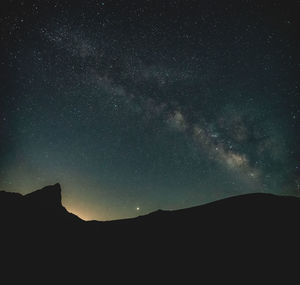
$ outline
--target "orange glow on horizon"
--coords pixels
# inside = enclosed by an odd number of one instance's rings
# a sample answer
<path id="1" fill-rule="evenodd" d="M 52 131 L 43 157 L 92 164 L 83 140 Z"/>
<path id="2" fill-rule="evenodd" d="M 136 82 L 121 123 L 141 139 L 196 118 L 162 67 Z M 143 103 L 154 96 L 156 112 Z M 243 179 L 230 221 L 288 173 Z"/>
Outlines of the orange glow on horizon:
<path id="1" fill-rule="evenodd" d="M 97 215 L 91 211 L 86 210 L 80 207 L 73 206 L 69 205 L 64 205 L 64 206 L 67 210 L 69 212 L 76 215 L 77 216 L 83 220 L 88 221 L 93 220 L 97 220 L 101 221 L 102 220 L 101 217 L 99 218 L 94 217 L 99 215 Z"/>

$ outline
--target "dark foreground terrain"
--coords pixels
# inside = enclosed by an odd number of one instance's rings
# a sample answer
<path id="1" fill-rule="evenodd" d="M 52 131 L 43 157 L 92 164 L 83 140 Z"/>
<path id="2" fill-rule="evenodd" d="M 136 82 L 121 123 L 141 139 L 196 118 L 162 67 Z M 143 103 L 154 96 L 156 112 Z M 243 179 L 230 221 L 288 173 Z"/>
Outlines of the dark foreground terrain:
<path id="1" fill-rule="evenodd" d="M 251 194 L 233 197 L 196 207 L 172 211 L 157 211 L 137 218 L 106 222 L 92 221 L 84 221 L 66 210 L 61 203 L 61 189 L 58 183 L 25 195 L 0 191 L 0 202 L 1 258 L 6 270 L 14 269 L 11 278 L 24 278 L 18 272 L 24 271 L 36 277 L 42 274 L 43 281 L 52 278 L 64 278 L 69 281 L 74 280 L 78 273 L 100 277 L 109 275 L 112 280 L 129 274 L 134 284 L 141 275 L 144 283 L 160 273 L 171 279 L 178 274 L 200 279 L 210 270 L 215 272 L 209 277 L 223 279 L 224 272 L 237 276 L 237 272 L 245 272 L 244 277 L 258 276 L 271 268 L 270 278 L 287 266 L 292 272 L 300 265 L 299 245 L 300 241 L 299 227 L 300 209 L 300 198 L 267 194 Z M 157 279 L 154 283 L 161 283 Z"/>

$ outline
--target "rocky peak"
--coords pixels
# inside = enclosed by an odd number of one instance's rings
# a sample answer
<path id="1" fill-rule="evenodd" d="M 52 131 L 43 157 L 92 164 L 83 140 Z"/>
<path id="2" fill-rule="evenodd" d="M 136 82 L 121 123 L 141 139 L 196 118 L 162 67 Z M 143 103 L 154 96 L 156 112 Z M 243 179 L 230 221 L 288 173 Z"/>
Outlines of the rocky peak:
<path id="1" fill-rule="evenodd" d="M 41 204 L 45 206 L 46 207 L 60 207 L 62 206 L 61 201 L 61 187 L 59 183 L 55 183 L 57 184 L 47 186 L 28 194 L 24 196 L 27 200 L 32 202 L 36 204 Z"/>

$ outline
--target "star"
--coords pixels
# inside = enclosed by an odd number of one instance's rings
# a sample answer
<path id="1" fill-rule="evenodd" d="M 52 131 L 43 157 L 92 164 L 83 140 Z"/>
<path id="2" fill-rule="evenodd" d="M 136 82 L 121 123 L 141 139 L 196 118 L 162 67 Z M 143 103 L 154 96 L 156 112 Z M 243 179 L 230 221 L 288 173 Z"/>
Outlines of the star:
<path id="1" fill-rule="evenodd" d="M 162 1 L 155 6 L 136 1 L 129 5 L 124 1 L 89 1 L 89 5 L 73 5 L 71 0 L 58 4 L 48 0 L 47 9 L 40 9 L 40 1 L 34 0 L 29 5 L 21 1 L 22 9 L 1 8 L 1 38 L 0 69 L 4 77 L 0 103 L 0 189 L 13 191 L 21 185 L 23 189 L 33 190 L 43 186 L 42 182 L 63 184 L 66 195 L 62 200 L 73 209 L 84 202 L 94 215 L 94 219 L 114 219 L 132 217 L 162 208 L 178 209 L 183 205 L 189 207 L 232 195 L 266 191 L 276 194 L 300 194 L 299 186 L 293 182 L 299 178 L 299 138 L 298 121 L 300 112 L 299 95 L 299 84 L 295 73 L 299 66 L 295 56 L 298 40 L 294 33 L 286 33 L 287 23 L 293 24 L 291 1 L 278 1 L 271 7 L 262 3 L 259 7 L 246 0 L 242 6 L 238 0 L 218 4 L 215 0 L 205 8 L 196 1 Z"/>

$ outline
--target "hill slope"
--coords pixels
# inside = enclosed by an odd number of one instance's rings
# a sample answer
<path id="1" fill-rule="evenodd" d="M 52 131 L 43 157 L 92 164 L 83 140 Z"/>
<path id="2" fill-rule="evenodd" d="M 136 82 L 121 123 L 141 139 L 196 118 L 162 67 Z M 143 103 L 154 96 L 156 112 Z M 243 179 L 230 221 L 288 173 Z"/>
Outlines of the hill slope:
<path id="1" fill-rule="evenodd" d="M 292 260 L 297 254 L 299 247 L 298 221 L 300 216 L 300 198 L 267 194 L 250 194 L 228 198 L 197 207 L 172 211 L 158 211 L 135 218 L 106 222 L 92 221 L 86 222 L 66 210 L 61 203 L 61 189 L 59 184 L 55 184 L 25 195 L 0 191 L 0 222 L 1 234 L 2 254 L 7 260 L 22 260 L 24 265 L 28 260 L 28 256 L 34 260 L 35 267 L 41 264 L 54 265 L 63 268 L 74 268 L 78 266 L 82 269 L 100 265 L 104 268 L 122 268 L 143 267 L 148 268 L 152 266 L 168 269 L 180 266 L 181 270 L 190 268 L 195 265 L 216 266 L 228 266 L 229 258 L 234 261 L 234 266 L 249 264 L 250 260 L 254 260 L 254 264 L 269 264 L 275 260 L 279 262 Z M 150 260 L 155 260 L 155 264 L 149 265 Z M 278 260 L 278 256 L 284 256 L 284 259 Z"/>

